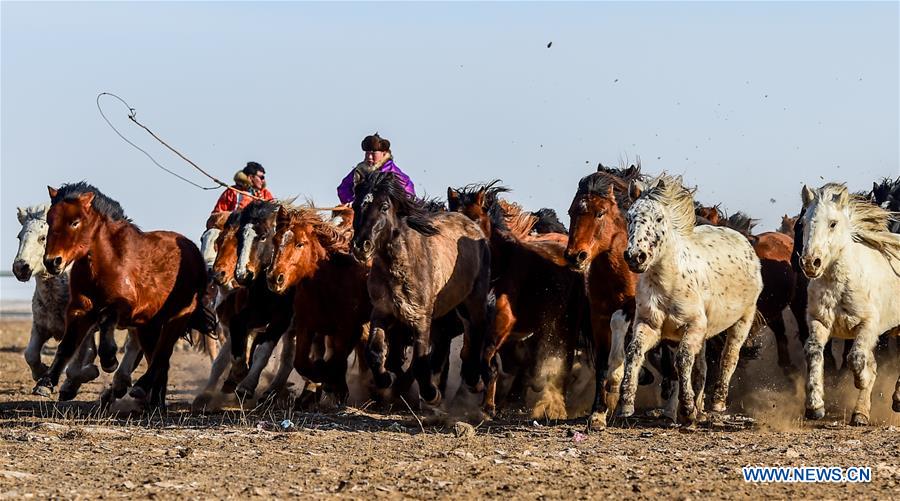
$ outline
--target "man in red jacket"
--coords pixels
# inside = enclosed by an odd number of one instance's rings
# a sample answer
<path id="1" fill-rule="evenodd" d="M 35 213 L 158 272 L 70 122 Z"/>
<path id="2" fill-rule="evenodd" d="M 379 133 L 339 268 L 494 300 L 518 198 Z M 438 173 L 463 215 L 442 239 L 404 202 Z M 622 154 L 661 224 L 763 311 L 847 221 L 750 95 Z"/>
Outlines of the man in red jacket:
<path id="1" fill-rule="evenodd" d="M 251 161 L 241 170 L 235 174 L 233 188 L 250 194 L 264 200 L 271 200 L 274 198 L 271 192 L 266 188 L 265 175 L 265 170 L 261 164 Z M 255 199 L 244 194 L 228 188 L 219 198 L 212 212 L 233 211 L 244 207 Z"/>

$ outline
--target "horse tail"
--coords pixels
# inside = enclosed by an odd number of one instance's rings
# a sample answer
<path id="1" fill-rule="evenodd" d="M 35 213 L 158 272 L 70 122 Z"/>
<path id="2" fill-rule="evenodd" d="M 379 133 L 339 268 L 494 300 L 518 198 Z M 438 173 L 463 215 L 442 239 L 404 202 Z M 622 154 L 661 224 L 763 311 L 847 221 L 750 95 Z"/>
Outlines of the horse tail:
<path id="1" fill-rule="evenodd" d="M 212 306 L 206 297 L 209 289 L 205 285 L 201 288 L 197 298 L 197 306 L 192 313 L 190 319 L 188 326 L 188 335 L 193 329 L 206 336 L 216 337 L 216 332 L 217 318 Z M 206 343 L 200 343 L 201 347 Z"/>

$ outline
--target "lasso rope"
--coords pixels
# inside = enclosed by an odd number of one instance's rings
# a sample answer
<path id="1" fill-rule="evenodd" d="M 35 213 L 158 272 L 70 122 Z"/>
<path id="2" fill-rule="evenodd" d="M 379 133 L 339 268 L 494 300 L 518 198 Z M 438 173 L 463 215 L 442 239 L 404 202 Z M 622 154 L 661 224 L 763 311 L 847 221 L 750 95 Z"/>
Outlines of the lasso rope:
<path id="1" fill-rule="evenodd" d="M 256 200 L 264 201 L 264 199 L 230 185 L 210 174 L 159 137 L 151 130 L 136 119 L 136 110 L 123 99 L 117 95 L 107 92 L 101 92 L 96 99 L 96 103 L 99 113 L 112 130 L 124 141 L 142 153 L 158 167 L 166 172 L 191 185 L 203 190 L 215 190 L 221 188 L 225 188 Z M 165 147 L 174 153 L 216 184 L 210 187 L 200 185 L 163 166 L 148 152 L 124 136 L 111 122 L 104 113 L 100 104 L 100 99 L 104 96 L 109 96 L 121 102 L 128 110 L 128 119 L 144 130 Z M 329 211 L 340 209 L 342 207 L 327 207 L 323 208 L 311 207 L 312 210 Z"/>

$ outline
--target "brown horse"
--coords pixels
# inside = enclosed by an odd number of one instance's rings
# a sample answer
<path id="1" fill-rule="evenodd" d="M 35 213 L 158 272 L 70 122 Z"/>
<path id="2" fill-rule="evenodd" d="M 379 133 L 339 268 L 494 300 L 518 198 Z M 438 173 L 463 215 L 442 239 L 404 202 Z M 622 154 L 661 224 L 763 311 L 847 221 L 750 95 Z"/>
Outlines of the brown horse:
<path id="1" fill-rule="evenodd" d="M 275 248 L 273 262 L 267 273 L 267 282 L 270 290 L 278 294 L 294 289 L 292 330 L 296 340 L 294 367 L 303 377 L 323 385 L 324 392 L 334 394 L 339 403 L 346 401 L 349 391 L 346 380 L 347 360 L 362 338 L 364 327 L 371 314 L 371 304 L 366 287 L 368 272 L 366 265 L 356 262 L 349 253 L 349 237 L 341 228 L 323 221 L 315 210 L 308 208 L 283 206 L 278 209 L 274 239 Z M 317 337 L 326 337 L 330 349 L 326 360 L 313 360 L 313 345 Z"/>
<path id="2" fill-rule="evenodd" d="M 621 348 L 615 351 L 611 367 L 609 361 L 610 353 L 614 348 L 610 323 L 614 313 L 621 309 L 629 318 L 633 316 L 634 301 L 638 279 L 630 270 L 623 256 L 628 237 L 624 211 L 629 206 L 628 187 L 630 180 L 640 178 L 640 166 L 632 166 L 624 170 L 608 170 L 600 166 L 598 171 L 581 179 L 569 210 L 570 221 L 569 240 L 564 256 L 573 269 L 585 274 L 591 314 L 593 354 L 595 370 L 596 390 L 590 421 L 591 428 L 605 428 L 608 411 L 617 405 L 624 355 Z M 624 349 L 625 342 L 623 338 L 614 344 Z M 613 374 L 606 374 L 612 368 Z"/>
<path id="3" fill-rule="evenodd" d="M 530 215 L 530 225 L 517 224 L 520 215 L 498 200 L 498 194 L 508 190 L 494 182 L 484 185 L 471 185 L 457 189 L 448 188 L 449 210 L 461 212 L 478 224 L 489 238 L 491 253 L 491 280 L 496 301 L 494 322 L 488 332 L 483 353 L 483 363 L 490 366 L 484 403 L 484 411 L 494 415 L 496 408 L 495 397 L 499 373 L 497 355 L 510 341 L 521 341 L 533 335 L 537 346 L 537 366 L 531 375 L 532 385 L 539 395 L 531 411 L 536 418 L 565 419 L 567 414 L 564 398 L 567 380 L 587 304 L 580 275 L 562 266 L 565 235 L 554 234 L 530 236 L 531 228 L 537 218 Z M 555 370 L 541 367 L 555 359 L 564 360 L 563 369 Z M 508 220 L 519 227 L 512 232 L 507 226 Z"/>
<path id="4" fill-rule="evenodd" d="M 392 386 L 396 375 L 386 369 L 389 353 L 403 353 L 411 343 L 413 350 L 412 371 L 418 384 L 420 395 L 427 405 L 435 406 L 440 402 L 442 393 L 433 380 L 435 355 L 432 334 L 433 320 L 455 313 L 465 320 L 466 327 L 461 377 L 471 393 L 475 393 L 485 367 L 479 367 L 487 320 L 487 298 L 490 274 L 490 252 L 484 235 L 472 221 L 457 213 L 429 213 L 423 203 L 409 196 L 393 174 L 376 172 L 363 179 L 355 188 L 352 254 L 363 263 L 372 260 L 367 286 L 373 309 L 367 351 L 367 358 L 377 387 L 384 389 Z"/>
<path id="5" fill-rule="evenodd" d="M 777 231 L 784 234 L 791 236 L 793 241 L 794 227 L 799 216 L 791 217 L 786 214 L 782 216 L 782 221 L 781 225 Z"/>
<path id="6" fill-rule="evenodd" d="M 62 186 L 59 190 L 48 187 L 52 204 L 48 214 L 49 231 L 44 259 L 48 272 L 58 274 L 71 265 L 70 298 L 66 316 L 66 330 L 48 373 L 39 380 L 34 390 L 36 394 L 49 396 L 58 381 L 61 372 L 90 329 L 103 313 L 116 315 L 118 328 L 134 328 L 140 348 L 148 358 L 148 369 L 132 388 L 130 395 L 139 403 L 164 408 L 170 356 L 177 340 L 192 328 L 208 334 L 214 330 L 214 317 L 203 305 L 207 276 L 202 256 L 194 243 L 180 234 L 166 231 L 143 232 L 126 217 L 120 205 L 89 184 L 81 182 Z"/>

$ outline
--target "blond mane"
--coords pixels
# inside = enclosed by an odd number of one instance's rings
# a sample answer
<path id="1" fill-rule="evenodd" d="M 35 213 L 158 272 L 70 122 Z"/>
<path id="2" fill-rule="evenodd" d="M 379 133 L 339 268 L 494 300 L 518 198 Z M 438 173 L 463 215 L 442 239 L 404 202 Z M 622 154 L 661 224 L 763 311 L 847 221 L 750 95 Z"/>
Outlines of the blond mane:
<path id="1" fill-rule="evenodd" d="M 640 196 L 660 203 L 665 207 L 671 218 L 674 229 L 680 234 L 686 236 L 692 233 L 696 223 L 694 200 L 693 195 L 696 190 L 683 187 L 681 176 L 674 177 L 663 173 L 651 182 L 650 187 Z"/>
<path id="2" fill-rule="evenodd" d="M 307 223 L 312 225 L 314 233 L 320 242 L 329 254 L 336 252 L 345 254 L 349 252 L 349 248 L 353 230 L 349 231 L 330 222 L 323 220 L 319 211 L 313 208 L 312 204 L 299 205 L 301 206 L 281 205 L 293 223 Z"/>
<path id="3" fill-rule="evenodd" d="M 900 261 L 900 236 L 890 233 L 888 229 L 891 220 L 898 218 L 900 214 L 888 211 L 872 203 L 864 197 L 849 193 L 846 184 L 840 183 L 829 183 L 816 190 L 817 199 L 831 202 L 835 197 L 839 197 L 846 193 L 848 197 L 849 224 L 853 240 L 878 251 L 890 259 Z"/>

